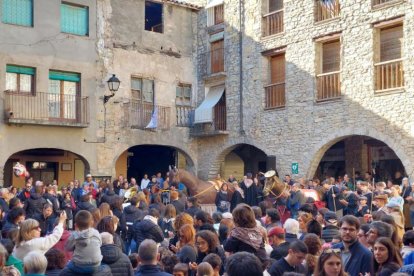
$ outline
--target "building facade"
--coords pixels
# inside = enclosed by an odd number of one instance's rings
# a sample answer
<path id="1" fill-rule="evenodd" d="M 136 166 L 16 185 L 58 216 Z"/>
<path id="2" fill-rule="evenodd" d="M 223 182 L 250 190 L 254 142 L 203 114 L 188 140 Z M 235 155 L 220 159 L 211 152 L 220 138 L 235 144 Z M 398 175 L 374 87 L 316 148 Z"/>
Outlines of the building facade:
<path id="1" fill-rule="evenodd" d="M 276 169 L 280 175 L 293 173 L 297 176 L 309 177 L 376 170 L 381 172 L 381 177 L 391 177 L 397 170 L 414 177 L 414 130 L 412 104 L 414 62 L 410 54 L 413 50 L 413 5 L 407 0 L 296 1 L 284 0 L 242 1 L 226 0 L 196 1 L 192 4 L 173 0 L 165 1 L 125 0 L 121 5 L 112 0 L 83 1 L 3 0 L 0 28 L 0 82 L 4 91 L 0 98 L 0 148 L 0 185 L 22 185 L 24 181 L 13 176 L 11 167 L 17 162 L 24 163 L 34 177 L 64 184 L 89 172 L 98 178 L 122 175 L 141 177 L 144 172 L 153 173 L 151 166 L 164 173 L 172 162 L 190 170 L 205 179 L 233 174 L 239 179 L 248 171 L 256 172 Z M 102 99 L 109 94 L 106 82 L 113 73 L 121 80 L 120 88 L 106 104 Z"/>

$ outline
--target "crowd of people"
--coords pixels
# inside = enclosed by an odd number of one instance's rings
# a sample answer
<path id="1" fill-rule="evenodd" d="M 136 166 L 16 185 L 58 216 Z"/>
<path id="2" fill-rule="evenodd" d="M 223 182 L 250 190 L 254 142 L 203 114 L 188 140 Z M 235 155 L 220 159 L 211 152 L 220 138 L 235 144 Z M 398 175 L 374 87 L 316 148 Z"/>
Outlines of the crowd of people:
<path id="1" fill-rule="evenodd" d="M 307 181 L 302 178 L 294 180 L 287 174 L 283 180 L 287 188 L 280 195 L 264 197 L 262 192 L 265 178 L 262 174 L 253 175 L 249 173 L 239 182 L 232 175 L 221 185 L 215 200 L 216 212 L 209 213 L 199 204 L 198 195 L 189 195 L 184 183 L 171 183 L 167 174 L 164 179 L 160 173 L 149 178 L 146 174 L 139 184 L 133 177 L 129 181 L 122 176 L 113 181 L 105 180 L 96 183 L 89 174 L 83 183 L 77 180 L 58 187 L 56 181 L 49 184 L 27 178 L 23 190 L 13 187 L 0 189 L 0 214 L 1 222 L 0 267 L 1 275 L 151 275 L 200 276 L 313 275 L 317 276 L 414 275 L 414 185 L 410 185 L 409 180 L 398 175 L 387 183 L 374 181 L 368 172 L 363 179 L 358 176 L 351 179 L 347 175 L 337 178 L 328 177 L 322 181 L 315 179 Z M 307 197 L 309 189 L 317 196 Z"/>

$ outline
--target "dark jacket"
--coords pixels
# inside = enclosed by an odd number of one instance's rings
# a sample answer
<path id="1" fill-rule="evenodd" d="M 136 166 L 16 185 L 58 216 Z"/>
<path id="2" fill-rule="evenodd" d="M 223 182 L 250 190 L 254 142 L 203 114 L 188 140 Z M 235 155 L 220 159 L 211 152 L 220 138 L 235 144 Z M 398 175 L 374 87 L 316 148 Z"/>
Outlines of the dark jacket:
<path id="1" fill-rule="evenodd" d="M 203 253 L 199 251 L 197 253 L 196 263 L 199 264 L 202 262 L 203 262 L 203 260 L 209 253 L 213 253 L 218 255 L 221 259 L 222 260 L 222 264 L 225 264 L 225 259 L 226 261 L 225 254 L 225 253 L 222 247 L 220 245 L 213 250 L 209 252 Z M 220 275 L 223 275 L 224 271 L 224 265 L 222 265 L 220 271 Z"/>
<path id="2" fill-rule="evenodd" d="M 220 190 L 220 191 L 217 192 L 215 202 L 218 211 L 219 211 L 223 213 L 225 212 L 229 212 L 230 207 L 230 203 L 229 194 L 224 192 Z"/>
<path id="3" fill-rule="evenodd" d="M 9 206 L 7 202 L 2 198 L 0 198 L 0 206 L 3 211 L 4 212 L 8 212 L 9 210 Z"/>
<path id="4" fill-rule="evenodd" d="M 137 244 L 137 248 L 139 248 L 139 246 L 143 240 L 147 239 L 151 239 L 158 243 L 162 242 L 164 240 L 164 236 L 161 229 L 158 225 L 153 223 L 152 221 L 147 219 L 143 219 L 142 221 L 138 221 L 134 223 L 133 228 L 133 238 Z"/>
<path id="5" fill-rule="evenodd" d="M 256 250 L 250 245 L 238 239 L 233 237 L 229 237 L 223 244 L 223 247 L 226 252 L 230 252 L 235 253 L 240 252 L 242 251 L 251 253 L 258 257 L 260 259 L 262 263 L 266 263 L 268 260 L 266 252 L 264 246 L 264 241 L 261 246 L 258 250 Z"/>
<path id="6" fill-rule="evenodd" d="M 398 272 L 401 267 L 396 263 L 392 262 L 391 263 L 387 263 L 385 264 L 378 270 L 376 275 L 381 276 L 387 276 L 391 275 L 395 272 Z"/>
<path id="7" fill-rule="evenodd" d="M 327 242 L 330 243 L 335 236 L 339 234 L 339 229 L 337 226 L 333 225 L 327 225 L 327 226 L 323 228 L 321 238 Z"/>
<path id="8" fill-rule="evenodd" d="M 45 193 L 44 195 L 43 193 L 43 198 L 45 198 L 47 202 L 53 206 L 53 211 L 56 216 L 57 213 L 60 209 L 60 204 L 58 200 L 58 198 L 51 194 L 47 193 Z"/>
<path id="9" fill-rule="evenodd" d="M 129 241 L 132 239 L 132 232 L 133 234 L 132 227 L 134 222 L 142 220 L 143 217 L 145 213 L 141 210 L 135 206 L 130 205 L 126 207 L 125 207 L 123 211 L 123 212 L 125 216 L 125 220 L 127 229 L 126 236 L 126 240 Z"/>
<path id="10" fill-rule="evenodd" d="M 275 247 L 273 247 L 273 249 L 270 255 L 270 258 L 277 260 L 281 259 L 282 258 L 287 256 L 290 243 L 288 242 L 284 242 Z"/>
<path id="11" fill-rule="evenodd" d="M 170 203 L 176 208 L 176 211 L 177 215 L 181 213 L 182 211 L 183 213 L 185 209 L 185 205 L 179 200 L 174 200 Z"/>
<path id="12" fill-rule="evenodd" d="M 108 203 L 111 207 L 112 205 L 117 198 L 119 198 L 119 197 L 114 191 L 110 190 L 104 195 L 103 196 L 100 202 L 100 204 L 101 204 L 105 202 Z"/>
<path id="13" fill-rule="evenodd" d="M 189 214 L 190 215 L 192 216 L 190 217 L 194 217 L 197 212 L 201 210 L 201 208 L 200 207 L 192 206 L 191 207 L 185 210 L 184 212 Z"/>
<path id="14" fill-rule="evenodd" d="M 244 203 L 244 199 L 239 191 L 235 190 L 231 198 L 231 203 L 230 201 L 231 208 L 230 206 L 231 212 L 238 204 L 243 203 Z"/>
<path id="15" fill-rule="evenodd" d="M 1 230 L 2 237 L 6 239 L 8 237 L 8 233 L 13 230 L 18 228 L 18 225 L 15 224 L 7 220 L 6 221 L 6 222 L 3 226 Z"/>
<path id="16" fill-rule="evenodd" d="M 59 276 L 61 271 L 63 270 L 61 269 L 55 269 L 51 270 L 47 270 L 45 274 L 47 276 Z"/>
<path id="17" fill-rule="evenodd" d="M 125 215 L 122 211 L 118 209 L 114 209 L 113 212 L 114 215 L 119 219 L 119 223 L 116 231 L 121 237 L 124 241 L 126 239 L 127 231 Z"/>
<path id="18" fill-rule="evenodd" d="M 359 241 L 357 241 L 351 245 L 349 249 L 351 253 L 351 257 L 346 265 L 344 270 L 351 276 L 359 276 L 361 272 L 364 276 L 366 272 L 371 274 L 369 275 L 374 275 L 373 268 L 373 255 L 371 251 L 363 246 Z M 341 249 L 342 252 L 345 248 L 343 242 L 341 242 L 331 247 Z"/>
<path id="19" fill-rule="evenodd" d="M 285 240 L 290 243 L 298 240 L 297 235 L 290 233 L 286 233 L 285 236 Z"/>
<path id="20" fill-rule="evenodd" d="M 111 268 L 112 276 L 126 276 L 130 275 L 130 276 L 134 275 L 133 269 L 128 257 L 122 252 L 120 248 L 113 244 L 108 244 L 101 246 L 101 251 L 103 258 L 102 263 L 107 265 Z"/>
<path id="21" fill-rule="evenodd" d="M 190 262 L 196 262 L 197 258 L 197 253 L 196 249 L 192 246 L 188 245 L 184 245 L 177 253 L 178 254 L 176 254 L 179 260 L 179 262 L 188 264 Z"/>
<path id="22" fill-rule="evenodd" d="M 172 274 L 167 273 L 163 271 L 162 270 L 159 265 L 141 265 L 139 269 L 135 274 L 135 276 L 172 276 Z"/>
<path id="23" fill-rule="evenodd" d="M 80 271 L 74 271 L 68 268 L 68 266 L 67 266 L 63 269 L 59 275 L 62 276 L 112 276 L 112 273 L 110 267 L 106 265 L 101 265 L 93 274 L 89 273 L 83 273 Z"/>
<path id="24" fill-rule="evenodd" d="M 87 201 L 88 202 L 84 202 L 80 201 L 82 202 L 78 202 L 77 207 L 77 211 L 84 210 L 88 210 L 86 211 L 92 212 L 95 208 L 91 203 Z"/>
<path id="25" fill-rule="evenodd" d="M 32 193 L 30 197 L 25 203 L 24 208 L 26 212 L 26 217 L 29 218 L 34 218 L 36 214 L 37 215 L 42 214 L 43 207 L 47 202 L 40 194 L 36 193 Z"/>
<path id="26" fill-rule="evenodd" d="M 42 237 L 53 232 L 54 227 L 54 223 L 56 219 L 56 215 L 55 217 L 53 214 L 47 218 L 44 217 L 43 214 L 37 215 L 35 215 L 34 219 L 38 221 L 41 229 L 41 235 Z"/>

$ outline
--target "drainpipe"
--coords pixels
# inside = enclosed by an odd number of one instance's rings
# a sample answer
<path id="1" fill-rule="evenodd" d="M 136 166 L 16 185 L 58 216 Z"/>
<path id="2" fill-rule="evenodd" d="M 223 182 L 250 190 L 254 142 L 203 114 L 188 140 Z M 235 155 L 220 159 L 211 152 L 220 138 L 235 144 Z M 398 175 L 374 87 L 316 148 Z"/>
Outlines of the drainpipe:
<path id="1" fill-rule="evenodd" d="M 239 0 L 239 59 L 240 57 L 239 66 L 239 105 L 240 127 L 239 125 L 240 133 L 241 135 L 245 135 L 244 125 L 243 120 L 244 119 L 243 112 L 243 44 L 243 16 L 242 11 L 243 5 L 242 1 L 244 0 Z"/>

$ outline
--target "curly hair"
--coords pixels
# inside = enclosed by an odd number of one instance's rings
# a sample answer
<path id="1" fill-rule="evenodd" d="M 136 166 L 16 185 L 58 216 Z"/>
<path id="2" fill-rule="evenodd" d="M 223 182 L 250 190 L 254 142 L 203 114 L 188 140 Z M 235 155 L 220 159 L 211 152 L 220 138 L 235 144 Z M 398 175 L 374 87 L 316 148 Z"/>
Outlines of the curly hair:
<path id="1" fill-rule="evenodd" d="M 321 250 L 322 246 L 320 239 L 316 234 L 310 233 L 305 235 L 304 240 L 303 240 L 306 245 L 308 248 L 308 253 L 307 253 L 305 258 L 308 271 L 313 271 L 316 266 L 318 260 L 318 256 Z"/>
<path id="2" fill-rule="evenodd" d="M 183 225 L 187 224 L 194 225 L 194 221 L 192 216 L 187 213 L 183 213 L 185 212 L 181 213 L 175 218 L 173 225 L 174 228 L 177 232 Z"/>

